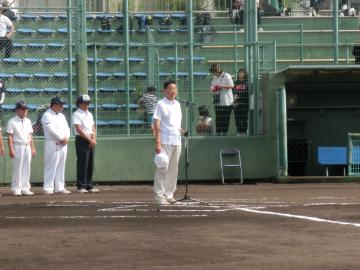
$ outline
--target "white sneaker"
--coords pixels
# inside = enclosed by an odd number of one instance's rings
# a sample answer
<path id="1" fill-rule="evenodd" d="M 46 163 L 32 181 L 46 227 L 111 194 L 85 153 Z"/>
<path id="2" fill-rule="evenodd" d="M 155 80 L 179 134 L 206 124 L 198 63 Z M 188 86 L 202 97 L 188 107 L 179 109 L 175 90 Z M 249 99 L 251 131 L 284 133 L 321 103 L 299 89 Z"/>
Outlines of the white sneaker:
<path id="1" fill-rule="evenodd" d="M 78 189 L 77 192 L 80 193 L 88 193 L 88 190 L 81 188 L 83 189 Z"/>
<path id="2" fill-rule="evenodd" d="M 62 190 L 61 190 L 55 193 L 63 194 L 66 195 L 71 194 L 71 191 L 64 189 Z"/>
<path id="3" fill-rule="evenodd" d="M 22 195 L 21 191 L 14 191 L 13 194 L 15 196 L 21 196 Z"/>
<path id="4" fill-rule="evenodd" d="M 29 190 L 25 190 L 27 191 L 22 191 L 22 195 L 27 196 L 32 196 L 35 194 Z"/>
<path id="5" fill-rule="evenodd" d="M 48 190 L 44 190 L 43 193 L 45 195 L 52 195 L 55 193 L 52 191 Z"/>
<path id="6" fill-rule="evenodd" d="M 99 193 L 100 192 L 99 189 L 95 188 L 93 188 L 87 191 L 90 193 Z"/>
<path id="7" fill-rule="evenodd" d="M 166 199 L 168 203 L 172 204 L 173 203 L 177 202 L 177 200 L 172 197 L 170 198 L 168 198 Z"/>
<path id="8" fill-rule="evenodd" d="M 162 206 L 163 205 L 170 205 L 170 203 L 164 198 L 159 198 L 156 200 L 158 204 Z"/>

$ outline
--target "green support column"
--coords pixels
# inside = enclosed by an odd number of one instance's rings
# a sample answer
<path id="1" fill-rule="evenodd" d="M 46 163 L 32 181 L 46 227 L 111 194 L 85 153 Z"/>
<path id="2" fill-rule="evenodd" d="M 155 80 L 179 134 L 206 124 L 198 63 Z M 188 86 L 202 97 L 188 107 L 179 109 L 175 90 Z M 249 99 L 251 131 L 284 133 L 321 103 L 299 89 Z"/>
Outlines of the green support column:
<path id="1" fill-rule="evenodd" d="M 283 178 L 288 176 L 288 167 L 287 144 L 287 123 L 286 100 L 286 92 L 284 87 L 277 89 L 276 93 L 277 97 L 277 135 L 278 141 L 277 139 L 278 151 L 278 177 Z"/>
<path id="2" fill-rule="evenodd" d="M 338 64 L 339 52 L 338 53 L 339 41 L 339 16 L 338 18 L 339 9 L 338 4 L 339 4 L 338 0 L 333 0 L 333 22 L 334 40 L 334 64 Z"/>
<path id="3" fill-rule="evenodd" d="M 192 0 L 188 0 L 187 3 L 187 15 L 188 21 L 187 19 L 188 26 L 189 52 L 189 60 L 190 58 L 189 65 L 189 73 L 190 77 L 189 84 L 189 99 L 190 101 L 194 101 L 194 80 L 193 73 L 194 69 L 193 60 L 194 53 L 193 51 L 194 41 L 193 20 L 193 2 Z"/>
<path id="4" fill-rule="evenodd" d="M 87 52 L 87 48 L 86 25 L 86 2 L 82 0 L 78 0 L 80 1 L 76 1 L 76 5 L 75 20 L 76 21 L 75 25 L 76 45 L 75 43 L 76 57 L 76 75 L 77 73 L 76 82 L 76 87 L 78 95 L 84 94 L 88 94 L 88 75 Z M 69 31 L 73 31 L 70 28 Z"/>
<path id="5" fill-rule="evenodd" d="M 125 53 L 125 65 L 126 85 L 126 101 L 128 105 L 130 102 L 130 70 L 129 59 L 130 55 L 129 48 L 130 44 L 129 27 L 129 2 L 128 0 L 124 0 L 123 3 L 123 12 L 124 18 L 123 16 L 124 23 Z M 129 124 L 130 116 L 130 110 L 129 106 L 126 106 L 127 131 L 127 134 L 129 137 L 130 133 L 130 122 Z"/>
<path id="6" fill-rule="evenodd" d="M 252 0 L 245 0 L 245 32 L 246 54 L 246 67 L 249 77 L 249 82 L 248 80 L 250 97 L 249 98 L 249 134 L 254 135 L 259 133 L 259 104 L 258 83 L 259 73 L 258 75 L 257 46 L 258 39 L 257 32 L 257 10 L 256 1 Z"/>

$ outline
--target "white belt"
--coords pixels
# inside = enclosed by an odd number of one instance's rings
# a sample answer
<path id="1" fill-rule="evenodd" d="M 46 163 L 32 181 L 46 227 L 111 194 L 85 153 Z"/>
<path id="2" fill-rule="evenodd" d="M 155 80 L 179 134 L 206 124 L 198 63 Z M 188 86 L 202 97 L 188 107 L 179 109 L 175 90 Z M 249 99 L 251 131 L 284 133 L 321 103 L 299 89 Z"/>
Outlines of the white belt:
<path id="1" fill-rule="evenodd" d="M 30 143 L 20 142 L 14 142 L 15 146 L 16 145 L 28 146 L 29 144 Z"/>

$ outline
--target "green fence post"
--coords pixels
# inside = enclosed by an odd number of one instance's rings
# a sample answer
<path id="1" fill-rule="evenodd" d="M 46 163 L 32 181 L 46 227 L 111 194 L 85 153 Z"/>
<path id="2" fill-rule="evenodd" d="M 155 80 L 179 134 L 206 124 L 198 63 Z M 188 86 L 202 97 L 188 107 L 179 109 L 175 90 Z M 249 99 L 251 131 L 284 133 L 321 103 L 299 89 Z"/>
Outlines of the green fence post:
<path id="1" fill-rule="evenodd" d="M 286 92 L 284 87 L 278 88 L 276 93 L 277 95 L 277 135 L 278 141 L 277 145 L 278 151 L 278 177 L 280 178 L 288 176 L 288 167 L 287 144 L 287 123 L 286 100 Z"/>
<path id="2" fill-rule="evenodd" d="M 72 113 L 73 95 L 72 91 L 73 85 L 73 65 L 72 61 L 73 55 L 72 47 L 73 41 L 73 33 L 72 28 L 73 30 L 72 9 L 72 0 L 68 0 L 68 8 L 67 10 L 68 24 L 67 26 L 69 31 L 68 34 L 68 60 L 69 58 L 68 65 L 68 75 L 69 73 L 68 82 L 68 95 L 69 103 L 68 116 L 70 120 L 71 118 Z M 74 131 L 72 127 L 70 130 L 70 134 L 73 135 Z"/>
<path id="3" fill-rule="evenodd" d="M 301 48 L 300 50 L 301 64 L 303 64 L 304 56 L 304 33 L 303 24 L 300 24 L 300 44 Z"/>
<path id="4" fill-rule="evenodd" d="M 97 60 L 96 62 L 97 56 L 97 45 L 98 44 L 94 43 L 94 62 L 93 75 L 93 79 L 94 95 L 95 113 L 95 123 L 96 129 L 97 131 L 98 107 L 97 90 Z"/>
<path id="5" fill-rule="evenodd" d="M 194 67 L 193 63 L 194 53 L 193 49 L 194 43 L 194 38 L 193 33 L 194 35 L 193 26 L 193 5 L 192 0 L 188 0 L 187 3 L 188 28 L 189 48 L 189 100 L 193 102 L 194 100 L 194 79 L 193 75 Z"/>
<path id="6" fill-rule="evenodd" d="M 129 0 L 124 0 L 123 3 L 124 24 L 125 44 L 125 65 L 126 85 L 126 100 L 127 104 L 126 109 L 126 116 L 127 122 L 126 126 L 127 130 L 127 135 L 130 136 L 130 121 L 129 123 L 130 117 L 130 110 L 129 106 L 130 102 L 130 71 L 129 58 L 130 54 L 129 49 L 130 44 L 129 29 Z"/>
<path id="7" fill-rule="evenodd" d="M 77 21 L 75 31 L 76 37 L 76 70 L 77 74 L 76 79 L 77 89 L 78 95 L 84 94 L 88 94 L 88 75 L 87 52 L 87 48 L 86 25 L 86 5 L 85 1 L 76 1 L 77 9 L 75 13 Z M 69 31 L 73 31 L 70 28 Z"/>
<path id="8" fill-rule="evenodd" d="M 338 57 L 339 51 L 338 53 L 339 37 L 339 33 L 338 29 L 339 25 L 338 10 L 338 0 L 333 0 L 333 24 L 334 30 L 333 28 L 334 34 L 334 63 L 337 64 L 338 64 Z"/>

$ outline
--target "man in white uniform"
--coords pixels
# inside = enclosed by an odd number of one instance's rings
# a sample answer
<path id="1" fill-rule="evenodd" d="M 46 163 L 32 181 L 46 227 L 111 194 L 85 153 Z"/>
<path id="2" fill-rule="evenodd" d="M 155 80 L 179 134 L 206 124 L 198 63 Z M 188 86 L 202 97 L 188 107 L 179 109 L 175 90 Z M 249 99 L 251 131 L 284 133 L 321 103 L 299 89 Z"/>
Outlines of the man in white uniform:
<path id="1" fill-rule="evenodd" d="M 13 195 L 18 196 L 24 195 L 29 196 L 34 195 L 34 193 L 30 191 L 31 186 L 29 181 L 30 177 L 30 168 L 31 158 L 36 155 L 36 150 L 33 142 L 32 135 L 33 131 L 31 121 L 27 118 L 28 108 L 26 104 L 22 101 L 18 101 L 15 106 L 16 116 L 12 118 L 8 121 L 7 128 L 9 151 L 9 157 L 13 159 L 12 178 L 12 188 Z"/>
<path id="2" fill-rule="evenodd" d="M 44 151 L 44 194 L 49 195 L 55 194 L 53 193 L 70 194 L 71 192 L 65 189 L 65 166 L 67 154 L 67 146 L 70 135 L 70 129 L 64 115 L 62 114 L 64 102 L 60 97 L 55 97 L 51 99 L 50 108 L 44 113 L 41 119 L 42 126 L 44 131 L 45 140 Z"/>
<path id="3" fill-rule="evenodd" d="M 7 16 L 3 15 L 4 9 L 4 8 L 1 4 L 0 7 L 0 49 L 1 51 L 4 47 L 5 49 L 5 58 L 10 58 L 13 50 L 13 46 L 11 38 L 15 30 L 15 28 L 13 24 L 9 18 Z"/>
<path id="4" fill-rule="evenodd" d="M 178 164 L 181 151 L 181 134 L 182 130 L 181 128 L 182 114 L 179 102 L 175 99 L 177 95 L 177 87 L 175 81 L 168 81 L 164 83 L 164 93 L 165 97 L 157 102 L 153 117 L 154 121 L 155 143 L 155 150 L 156 154 L 165 154 L 167 157 L 167 166 L 157 166 L 154 181 L 154 186 L 155 198 L 160 205 L 166 205 L 176 201 L 173 196 L 176 189 L 178 170 Z"/>
<path id="5" fill-rule="evenodd" d="M 96 140 L 96 132 L 94 120 L 92 115 L 90 111 L 89 112 L 90 98 L 88 95 L 82 95 L 77 98 L 76 105 L 78 108 L 74 113 L 72 117 L 72 122 L 74 126 L 75 130 L 75 141 L 77 160 L 77 192 L 82 193 L 97 193 L 100 191 L 93 186 L 92 180 L 94 164 L 94 159 Z"/>

